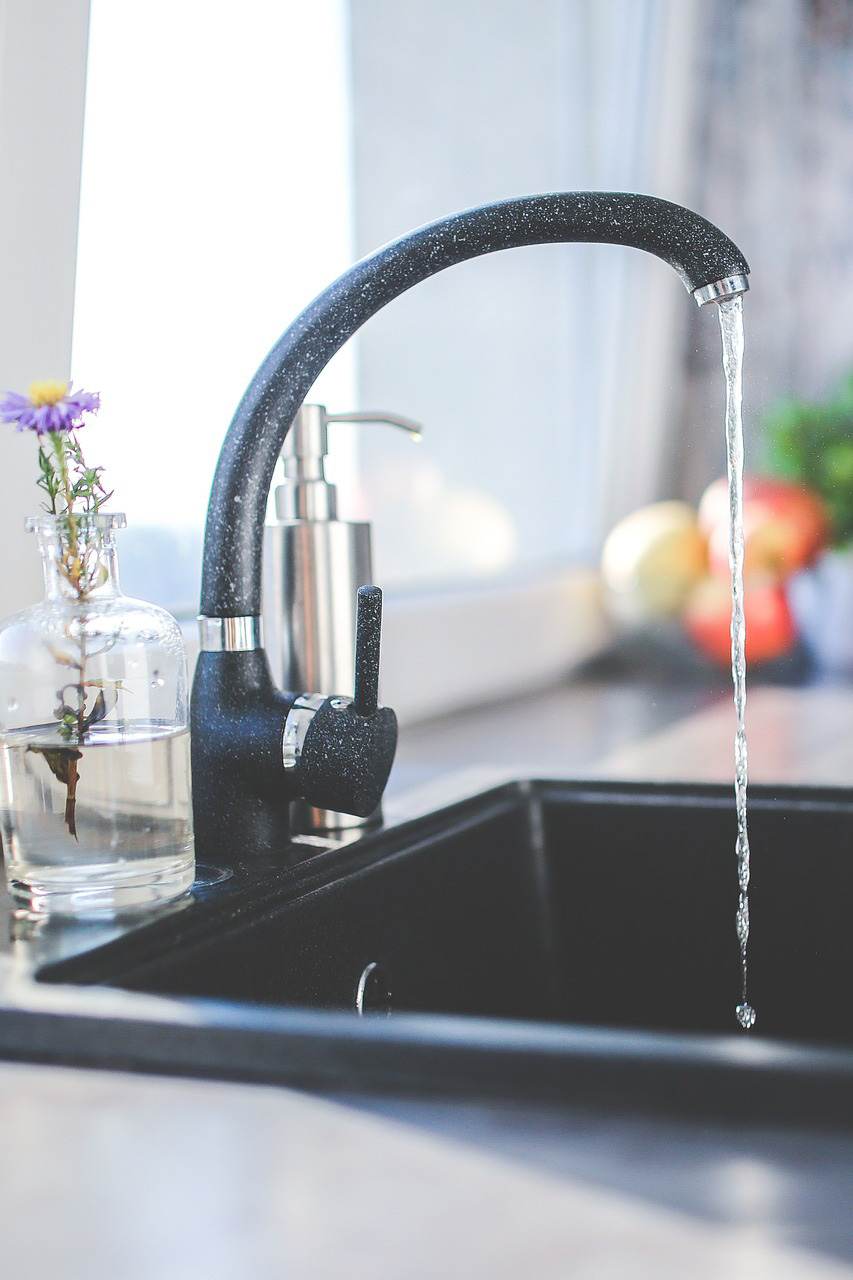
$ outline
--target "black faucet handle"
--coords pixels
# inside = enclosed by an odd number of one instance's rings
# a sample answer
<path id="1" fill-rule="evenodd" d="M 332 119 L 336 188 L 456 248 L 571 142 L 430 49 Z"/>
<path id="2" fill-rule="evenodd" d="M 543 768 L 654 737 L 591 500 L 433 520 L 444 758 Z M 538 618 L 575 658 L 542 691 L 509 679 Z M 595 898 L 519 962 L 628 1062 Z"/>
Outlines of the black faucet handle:
<path id="1" fill-rule="evenodd" d="M 285 768 L 293 793 L 316 807 L 367 817 L 378 807 L 394 758 L 398 728 L 393 710 L 378 705 L 379 667 L 383 592 L 375 585 L 360 586 L 357 593 L 354 698 L 305 694 L 295 700 L 285 723 L 283 745 Z"/>
<path id="2" fill-rule="evenodd" d="M 365 716 L 373 715 L 377 711 L 379 696 L 379 674 L 382 614 L 382 590 L 374 585 L 366 585 L 359 588 L 357 594 L 354 689 L 353 709 L 358 715 Z"/>
<path id="3" fill-rule="evenodd" d="M 354 703 L 345 698 L 329 697 L 310 713 L 296 767 L 290 773 L 290 782 L 295 794 L 313 806 L 366 818 L 371 815 L 379 804 L 393 764 L 397 740 L 397 723 L 395 714 L 390 708 L 378 707 L 372 715 L 361 715 L 356 711 Z"/>

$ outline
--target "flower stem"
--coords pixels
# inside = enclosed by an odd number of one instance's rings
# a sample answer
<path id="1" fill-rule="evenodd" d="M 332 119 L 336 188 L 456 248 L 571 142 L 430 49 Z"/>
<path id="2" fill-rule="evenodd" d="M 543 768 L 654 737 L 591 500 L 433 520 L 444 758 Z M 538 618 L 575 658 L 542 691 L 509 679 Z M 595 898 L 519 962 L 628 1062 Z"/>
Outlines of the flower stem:
<path id="1" fill-rule="evenodd" d="M 65 433 L 52 433 L 52 441 L 58 464 L 61 484 L 65 497 L 67 511 L 70 515 L 72 510 L 73 498 L 66 451 L 65 446 Z"/>
<path id="2" fill-rule="evenodd" d="M 51 439 L 57 462 L 60 486 L 65 500 L 68 532 L 68 553 L 66 563 L 68 580 L 81 600 L 85 594 L 88 585 L 85 581 L 73 508 L 74 500 L 65 433 L 54 432 Z M 69 753 L 68 765 L 65 778 L 66 786 L 65 823 L 69 833 L 74 839 L 78 839 L 76 824 L 76 800 L 79 775 L 77 762 L 80 752 Z M 86 650 L 84 622 L 81 618 L 79 678 L 76 733 L 78 746 L 82 747 L 86 730 Z"/>
<path id="3" fill-rule="evenodd" d="M 73 504 L 74 500 L 73 489 L 68 462 L 65 433 L 57 432 L 51 434 L 51 441 L 56 458 L 60 484 L 65 500 L 68 523 L 69 557 L 67 565 L 68 579 L 80 595 L 84 594 L 81 584 L 82 568 L 80 560 L 77 533 L 73 518 Z"/>

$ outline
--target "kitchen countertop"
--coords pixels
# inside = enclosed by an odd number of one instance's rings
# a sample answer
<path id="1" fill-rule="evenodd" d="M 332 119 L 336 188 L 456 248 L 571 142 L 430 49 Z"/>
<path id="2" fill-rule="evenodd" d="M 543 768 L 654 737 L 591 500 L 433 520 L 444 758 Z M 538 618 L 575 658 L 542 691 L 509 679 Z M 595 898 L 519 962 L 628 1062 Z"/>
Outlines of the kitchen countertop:
<path id="1" fill-rule="evenodd" d="M 512 1107 L 388 1106 L 386 1114 L 279 1089 L 3 1064 L 0 1073 L 5 1158 L 2 1171 L 4 1273 L 18 1280 L 55 1276 L 64 1280 L 209 1280 L 338 1277 L 372 1280 L 434 1280 L 438 1277 L 556 1280 L 567 1276 L 605 1280 L 720 1280 L 820 1280 L 850 1275 L 851 1142 L 849 1137 L 643 1123 Z"/>
<path id="2" fill-rule="evenodd" d="M 392 797 L 431 779 L 493 767 L 514 776 L 592 778 L 671 782 L 690 781 L 732 782 L 735 723 L 730 689 L 626 685 L 583 682 L 510 704 L 411 728 L 401 734 L 398 774 L 388 792 Z M 746 715 L 749 749 L 749 775 L 752 782 L 853 787 L 853 688 L 845 685 L 819 685 L 795 688 L 760 685 L 749 691 Z"/>
<path id="3" fill-rule="evenodd" d="M 0 1186 L 6 1221 L 1 1249 L 9 1276 L 111 1277 L 351 1276 L 580 1277 L 829 1277 L 853 1274 L 853 1133 L 609 1116 L 533 1104 L 311 1097 L 289 1089 L 7 1063 L 0 1066 L 5 1149 Z M 654 684 L 642 687 L 587 681 L 404 733 L 388 810 L 405 812 L 411 796 L 454 778 L 461 792 L 476 788 L 494 774 L 728 781 L 733 739 L 732 704 L 723 689 Z M 757 688 L 751 692 L 748 713 L 752 780 L 847 786 L 853 777 L 853 690 Z"/>

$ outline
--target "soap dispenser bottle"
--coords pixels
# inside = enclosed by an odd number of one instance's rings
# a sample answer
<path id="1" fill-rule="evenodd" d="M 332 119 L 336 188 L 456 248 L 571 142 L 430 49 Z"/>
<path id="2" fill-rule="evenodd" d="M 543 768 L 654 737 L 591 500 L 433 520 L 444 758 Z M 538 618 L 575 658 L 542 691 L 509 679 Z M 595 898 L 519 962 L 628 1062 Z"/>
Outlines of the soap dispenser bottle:
<path id="1" fill-rule="evenodd" d="M 280 451 L 285 473 L 284 483 L 274 490 L 276 522 L 265 526 L 263 612 L 265 646 L 280 687 L 293 691 L 310 690 L 326 695 L 350 688 L 355 660 L 357 588 L 373 582 L 371 532 L 370 523 L 338 520 L 336 487 L 325 476 L 329 423 L 383 423 L 399 427 L 419 440 L 422 428 L 407 417 L 365 410 L 330 415 L 322 404 L 304 404 L 297 414 Z M 365 819 L 301 804 L 293 806 L 294 830 L 304 834 L 343 831 L 375 821 L 377 814 Z"/>

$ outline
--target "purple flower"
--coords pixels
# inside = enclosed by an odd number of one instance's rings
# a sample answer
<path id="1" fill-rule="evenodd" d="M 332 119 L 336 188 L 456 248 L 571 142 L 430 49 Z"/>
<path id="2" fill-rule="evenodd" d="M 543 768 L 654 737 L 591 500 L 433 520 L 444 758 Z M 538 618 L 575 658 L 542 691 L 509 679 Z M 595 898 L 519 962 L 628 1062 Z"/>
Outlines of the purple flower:
<path id="1" fill-rule="evenodd" d="M 16 425 L 18 430 L 33 430 L 40 436 L 46 433 L 65 432 L 73 430 L 81 425 L 84 413 L 96 413 L 100 406 L 100 394 L 83 391 L 72 392 L 72 383 L 51 381 L 30 383 L 28 396 L 8 391 L 0 402 L 0 416 L 4 422 Z"/>

